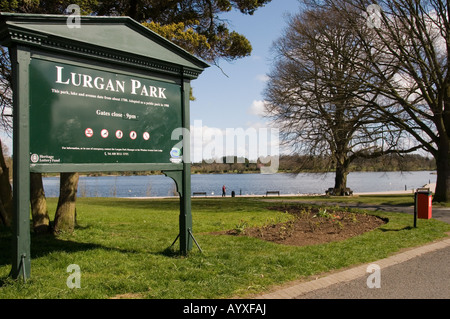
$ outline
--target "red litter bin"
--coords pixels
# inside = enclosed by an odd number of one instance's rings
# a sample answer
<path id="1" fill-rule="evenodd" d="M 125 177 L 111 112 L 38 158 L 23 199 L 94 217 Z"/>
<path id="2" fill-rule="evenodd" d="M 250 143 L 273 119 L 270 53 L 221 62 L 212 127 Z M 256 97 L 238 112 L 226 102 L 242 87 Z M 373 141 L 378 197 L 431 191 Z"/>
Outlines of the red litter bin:
<path id="1" fill-rule="evenodd" d="M 428 189 L 418 189 L 416 193 L 416 201 L 417 217 L 420 219 L 431 219 L 432 217 L 432 192 Z"/>

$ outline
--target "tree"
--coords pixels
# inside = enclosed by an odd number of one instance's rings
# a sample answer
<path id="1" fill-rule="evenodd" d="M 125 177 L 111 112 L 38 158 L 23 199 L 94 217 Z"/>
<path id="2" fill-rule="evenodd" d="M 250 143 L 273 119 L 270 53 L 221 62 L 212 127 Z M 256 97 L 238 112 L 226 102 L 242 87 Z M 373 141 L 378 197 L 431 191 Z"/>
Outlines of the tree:
<path id="1" fill-rule="evenodd" d="M 372 157 L 391 152 L 393 147 L 398 142 L 399 134 L 395 137 L 385 133 L 389 125 L 373 115 L 369 101 L 363 101 L 360 96 L 374 100 L 378 97 L 368 91 L 364 82 L 371 81 L 371 76 L 366 70 L 367 66 L 354 64 L 353 61 L 360 58 L 364 53 L 351 29 L 345 27 L 338 12 L 331 8 L 317 8 L 304 11 L 290 19 L 288 28 L 282 36 L 274 45 L 275 53 L 275 61 L 265 93 L 265 107 L 267 114 L 279 128 L 284 141 L 300 153 L 310 155 L 303 158 L 307 163 L 312 158 L 323 158 L 318 169 L 325 170 L 335 169 L 335 193 L 341 195 L 346 193 L 346 185 L 350 164 L 359 157 Z"/>
<path id="2" fill-rule="evenodd" d="M 12 107 L 13 103 L 12 99 L 11 80 L 11 67 L 9 54 L 6 48 L 0 46 L 0 108 L 1 112 L 0 121 L 0 127 L 9 134 L 12 130 Z M 30 173 L 30 201 L 32 213 L 33 225 L 33 229 L 38 233 L 46 232 L 49 228 L 49 218 L 46 203 L 45 193 L 43 188 L 41 174 Z M 12 219 L 12 191 L 10 183 L 9 168 L 5 162 L 2 151 L 0 154 L 2 171 L 0 175 L 0 192 L 1 196 L 0 207 L 0 214 L 10 216 L 7 218 L 1 218 L 0 221 L 9 227 Z M 2 1 L 0 4 L 1 11 L 9 10 L 14 6 L 20 5 L 17 1 L 10 2 Z M 31 2 L 24 3 L 21 9 L 25 10 Z"/>
<path id="3" fill-rule="evenodd" d="M 0 47 L 0 112 L 0 126 L 4 128 L 6 132 L 10 132 L 12 127 L 12 123 L 9 110 L 12 104 L 12 95 L 10 82 L 11 78 L 11 69 L 8 52 L 5 48 Z M 7 226 L 11 226 L 13 210 L 12 203 L 12 189 L 9 181 L 10 181 L 9 167 L 5 161 L 4 155 L 5 155 L 4 149 L 5 145 L 0 140 L 0 220 L 0 224 L 3 224 Z"/>
<path id="4" fill-rule="evenodd" d="M 7 226 L 11 226 L 13 205 L 12 189 L 9 182 L 10 176 L 9 169 L 6 163 L 4 155 L 6 153 L 4 150 L 5 146 L 0 142 L 0 224 Z"/>
<path id="5" fill-rule="evenodd" d="M 30 197 L 31 211 L 33 223 L 33 230 L 37 233 L 47 233 L 50 229 L 50 221 L 44 189 L 42 179 L 42 175 L 39 173 L 30 173 Z"/>
<path id="6" fill-rule="evenodd" d="M 230 31 L 226 22 L 221 19 L 218 14 L 236 9 L 245 14 L 252 14 L 259 8 L 270 2 L 271 0 L 127 0 L 26 0 L 6 1 L 0 0 L 0 11 L 7 12 L 34 13 L 62 14 L 70 4 L 78 4 L 82 14 L 109 15 L 129 16 L 199 57 L 217 65 L 220 60 L 230 61 L 250 55 L 252 49 L 250 43 L 245 37 L 234 31 Z M 61 174 L 61 191 L 55 221 L 55 229 L 62 232 L 65 227 L 70 231 L 75 223 L 75 200 L 78 178 L 78 173 Z M 0 72 L 0 100 L 2 110 L 12 106 L 10 87 L 10 72 L 9 57 L 3 47 Z M 45 217 L 46 207 L 42 204 L 45 199 L 42 184 L 38 180 L 39 176 L 32 176 L 32 187 L 37 187 L 30 194 L 40 197 L 31 200 L 32 205 L 36 204 L 36 211 L 33 215 L 33 219 L 44 216 L 36 225 L 41 225 L 42 221 L 49 220 Z"/>
<path id="7" fill-rule="evenodd" d="M 414 0 L 402 0 L 398 1 L 386 0 L 378 1 L 378 5 L 369 7 L 372 2 L 361 0 L 328 0 L 326 1 L 315 1 L 315 5 L 334 8 L 340 12 L 341 16 L 358 36 L 365 53 L 365 59 L 369 64 L 367 69 L 377 81 L 366 83 L 368 87 L 377 92 L 384 100 L 372 101 L 372 109 L 398 128 L 407 132 L 420 147 L 434 156 L 437 166 L 437 181 L 434 202 L 450 202 L 450 82 L 448 54 L 450 50 L 450 18 L 447 1 L 431 0 L 422 1 Z M 360 31 L 363 24 L 372 25 L 371 32 L 365 34 Z M 382 54 L 382 59 L 376 58 Z"/>
<path id="8" fill-rule="evenodd" d="M 79 175 L 72 173 L 60 173 L 60 194 L 56 211 L 54 225 L 54 231 L 57 235 L 62 232 L 71 232 L 74 230 L 76 223 L 76 198 Z"/>
<path id="9" fill-rule="evenodd" d="M 242 35 L 234 31 L 230 31 L 226 22 L 219 18 L 220 13 L 235 9 L 244 14 L 251 15 L 259 8 L 272 1 L 270 0 L 174 0 L 170 1 L 160 0 L 131 0 L 127 1 L 107 0 L 100 3 L 91 10 L 100 15 L 124 15 L 129 16 L 197 56 L 217 66 L 220 60 L 231 61 L 250 55 L 252 48 L 250 42 Z"/>

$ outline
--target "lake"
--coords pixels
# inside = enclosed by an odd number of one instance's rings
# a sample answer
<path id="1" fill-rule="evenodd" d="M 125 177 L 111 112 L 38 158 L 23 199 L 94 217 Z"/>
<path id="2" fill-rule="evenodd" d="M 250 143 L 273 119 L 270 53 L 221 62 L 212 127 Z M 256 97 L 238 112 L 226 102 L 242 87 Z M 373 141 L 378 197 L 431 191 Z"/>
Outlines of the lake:
<path id="1" fill-rule="evenodd" d="M 279 173 L 270 175 L 258 174 L 192 174 L 192 192 L 205 192 L 209 195 L 221 195 L 222 184 L 226 186 L 228 196 L 233 191 L 238 195 L 265 195 L 268 190 L 280 191 L 280 194 L 324 194 L 325 190 L 334 186 L 334 173 L 321 174 L 311 173 L 304 173 L 296 175 Z M 102 176 L 94 177 L 80 176 L 78 187 L 78 197 L 159 197 L 174 196 L 175 184 L 170 178 L 163 175 L 150 175 L 146 176 Z M 347 185 L 355 192 L 366 192 L 399 191 L 407 189 L 419 188 L 426 184 L 436 182 L 436 175 L 429 171 L 420 171 L 418 172 L 353 172 L 349 174 Z M 59 177 L 47 177 L 42 179 L 47 197 L 59 197 Z"/>

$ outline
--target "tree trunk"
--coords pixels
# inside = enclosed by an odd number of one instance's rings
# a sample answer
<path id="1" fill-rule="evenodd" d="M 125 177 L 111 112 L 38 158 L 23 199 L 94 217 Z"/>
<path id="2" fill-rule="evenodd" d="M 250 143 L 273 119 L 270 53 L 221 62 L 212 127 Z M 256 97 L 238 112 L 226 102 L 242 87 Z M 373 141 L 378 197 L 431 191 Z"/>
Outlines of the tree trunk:
<path id="1" fill-rule="evenodd" d="M 347 161 L 342 161 L 344 162 L 337 161 L 336 167 L 335 180 L 335 185 L 334 187 L 335 191 L 335 195 L 341 196 L 345 196 L 345 191 L 347 187 L 348 166 Z"/>
<path id="2" fill-rule="evenodd" d="M 9 169 L 6 164 L 3 154 L 2 146 L 0 140 L 0 224 L 4 224 L 6 226 L 10 227 L 11 225 L 13 213 L 13 203 L 12 188 L 10 182 L 10 176 Z"/>
<path id="3" fill-rule="evenodd" d="M 76 216 L 75 204 L 76 200 L 77 187 L 78 183 L 79 175 L 78 173 L 60 173 L 60 193 L 56 212 L 55 216 L 54 227 L 54 233 L 57 234 L 63 232 L 73 232 L 75 226 Z"/>
<path id="4" fill-rule="evenodd" d="M 445 140 L 439 145 L 438 152 L 436 157 L 437 173 L 437 180 L 435 194 L 433 200 L 435 202 L 450 202 L 450 139 L 441 137 L 441 140 Z"/>
<path id="5" fill-rule="evenodd" d="M 48 212 L 46 199 L 42 181 L 42 177 L 41 173 L 30 173 L 30 200 L 34 233 L 47 233 L 50 228 L 50 222 Z"/>

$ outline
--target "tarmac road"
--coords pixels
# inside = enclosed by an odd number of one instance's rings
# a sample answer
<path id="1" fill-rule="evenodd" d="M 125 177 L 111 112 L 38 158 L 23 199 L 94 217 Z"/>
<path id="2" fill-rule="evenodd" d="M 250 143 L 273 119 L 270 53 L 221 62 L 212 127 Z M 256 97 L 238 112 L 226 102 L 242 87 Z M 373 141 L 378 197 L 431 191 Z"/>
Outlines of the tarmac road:
<path id="1" fill-rule="evenodd" d="M 257 297 L 263 299 L 392 299 L 450 299 L 450 239 L 448 238 L 408 250 L 384 259 L 338 272 L 307 282 L 292 285 Z M 413 215 L 413 207 L 379 205 L 358 205 L 344 204 L 348 207 L 357 207 L 365 209 L 407 213 Z M 450 223 L 450 208 L 436 208 L 432 209 L 432 218 Z M 378 266 L 378 271 L 368 271 L 368 267 L 374 264 Z M 379 283 L 379 287 L 375 287 L 374 283 Z"/>
<path id="2" fill-rule="evenodd" d="M 450 245 L 445 248 L 438 249 L 395 265 L 380 269 L 379 289 L 375 287 L 369 288 L 367 284 L 368 278 L 370 283 L 375 283 L 369 277 L 373 273 L 367 272 L 363 276 L 353 280 L 332 285 L 326 288 L 316 290 L 297 296 L 296 299 L 407 299 L 450 299 Z"/>

